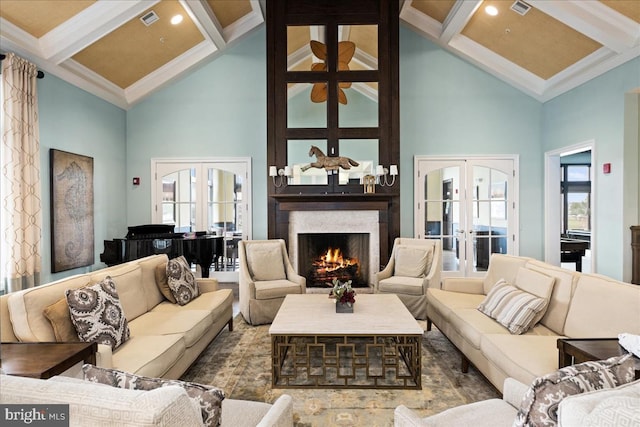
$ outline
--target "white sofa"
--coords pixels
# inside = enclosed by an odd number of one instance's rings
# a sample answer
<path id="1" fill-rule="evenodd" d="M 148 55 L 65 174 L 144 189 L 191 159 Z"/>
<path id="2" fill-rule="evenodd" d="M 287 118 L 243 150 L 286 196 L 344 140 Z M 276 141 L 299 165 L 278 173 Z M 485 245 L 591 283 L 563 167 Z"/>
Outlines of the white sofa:
<path id="1" fill-rule="evenodd" d="M 148 391 L 143 391 L 117 388 L 69 377 L 56 377 L 46 380 L 0 375 L 0 404 L 69 404 L 69 426 L 80 427 L 99 425 L 112 425 L 136 427 L 155 426 L 171 426 L 190 427 L 203 425 L 200 409 L 187 395 L 186 391 L 178 386 L 167 386 Z M 293 405 L 290 395 L 282 395 L 272 404 L 230 399 L 222 400 L 221 427 L 291 427 L 293 423 Z"/>
<path id="2" fill-rule="evenodd" d="M 524 395 L 529 387 L 511 378 L 506 378 L 503 388 L 504 392 L 502 399 L 492 399 L 451 408 L 438 414 L 422 418 L 412 410 L 403 405 L 398 406 L 394 413 L 394 427 L 455 427 L 464 426 L 485 427 L 512 427 Z M 640 380 L 614 388 L 595 391 L 566 397 L 560 402 L 558 410 L 558 425 L 562 427 L 579 427 L 611 425 L 638 425 L 640 421 Z"/>
<path id="3" fill-rule="evenodd" d="M 228 289 L 218 289 L 217 279 L 196 279 L 201 295 L 183 306 L 169 302 L 160 291 L 156 282 L 156 269 L 162 270 L 168 260 L 166 255 L 154 255 L 123 264 L 71 277 L 0 297 L 0 337 L 3 342 L 56 342 L 56 337 L 52 323 L 44 314 L 44 309 L 64 297 L 66 289 L 74 289 L 98 282 L 108 275 L 112 277 L 131 332 L 130 338 L 112 352 L 110 345 L 99 345 L 96 360 L 98 366 L 117 369 L 145 376 L 178 379 L 227 324 L 232 331 L 232 291 Z"/>
<path id="4" fill-rule="evenodd" d="M 621 333 L 640 334 L 640 286 L 625 283 L 600 275 L 579 273 L 560 268 L 531 258 L 497 254 L 493 254 L 485 278 L 444 278 L 441 289 L 429 288 L 427 292 L 427 330 L 434 324 L 462 353 L 464 371 L 469 361 L 501 392 L 506 378 L 510 377 L 529 385 L 533 379 L 558 369 L 558 358 L 557 339 L 565 337 L 577 338 L 616 337 Z M 509 283 L 514 284 L 520 268 L 535 272 L 555 279 L 548 307 L 540 322 L 522 335 L 512 335 L 507 328 L 476 309 L 499 279 L 504 279 Z"/>

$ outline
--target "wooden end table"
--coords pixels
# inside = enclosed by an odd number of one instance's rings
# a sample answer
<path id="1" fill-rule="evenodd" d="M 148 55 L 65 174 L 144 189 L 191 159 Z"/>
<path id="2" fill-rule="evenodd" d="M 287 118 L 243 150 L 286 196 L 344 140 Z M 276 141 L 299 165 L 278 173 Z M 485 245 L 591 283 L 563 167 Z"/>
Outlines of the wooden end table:
<path id="1" fill-rule="evenodd" d="M 77 363 L 82 361 L 92 364 L 96 362 L 97 343 L 74 342 L 70 343 L 40 343 L 0 343 L 0 366 L 5 374 L 28 377 L 46 379 L 62 373 Z"/>
<path id="2" fill-rule="evenodd" d="M 623 347 L 619 345 L 617 338 L 560 338 L 557 342 L 557 347 L 559 351 L 559 368 L 588 361 L 603 360 L 611 357 L 623 355 L 628 353 Z M 635 364 L 635 375 L 636 379 L 640 379 L 640 358 L 633 356 Z"/>

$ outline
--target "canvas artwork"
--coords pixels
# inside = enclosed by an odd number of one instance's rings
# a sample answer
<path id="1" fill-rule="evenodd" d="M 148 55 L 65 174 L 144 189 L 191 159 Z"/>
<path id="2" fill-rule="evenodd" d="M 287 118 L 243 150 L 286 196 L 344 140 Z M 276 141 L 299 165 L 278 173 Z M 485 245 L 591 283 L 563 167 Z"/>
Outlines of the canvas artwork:
<path id="1" fill-rule="evenodd" d="M 51 183 L 51 222 L 52 272 L 58 272 L 94 264 L 94 204 L 93 181 L 93 158 L 58 150 L 50 149 Z"/>

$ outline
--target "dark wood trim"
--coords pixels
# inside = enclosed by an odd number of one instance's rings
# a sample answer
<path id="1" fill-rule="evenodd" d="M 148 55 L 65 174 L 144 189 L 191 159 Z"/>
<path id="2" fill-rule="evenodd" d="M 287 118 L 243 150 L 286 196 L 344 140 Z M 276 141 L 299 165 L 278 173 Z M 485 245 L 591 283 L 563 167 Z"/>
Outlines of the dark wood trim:
<path id="1" fill-rule="evenodd" d="M 395 0 L 284 0 L 266 2 L 267 46 L 267 168 L 271 165 L 282 167 L 287 164 L 287 140 L 327 139 L 327 150 L 339 156 L 339 139 L 378 139 L 378 162 L 383 165 L 400 164 L 399 121 L 399 3 Z M 363 195 L 362 184 L 337 185 L 337 176 L 330 175 L 326 186 L 290 186 L 275 187 L 270 179 L 267 180 L 268 206 L 268 238 L 288 238 L 288 212 L 292 210 L 345 209 L 372 209 L 380 212 L 380 261 L 386 263 L 394 238 L 400 234 L 400 176 L 397 175 L 394 187 L 376 187 L 377 195 Z M 327 128 L 287 128 L 287 83 L 308 82 L 315 80 L 327 81 L 329 87 L 327 105 Z M 338 128 L 338 117 L 337 87 L 338 81 L 378 82 L 378 128 Z M 337 27 L 343 25 L 378 25 L 378 70 L 337 71 Z M 287 71 L 287 25 L 325 25 L 328 68 L 326 72 L 301 72 Z"/>
<path id="2" fill-rule="evenodd" d="M 631 283 L 635 284 L 640 285 L 640 225 L 630 226 L 632 237 L 631 236 L 632 256 L 632 276 Z"/>

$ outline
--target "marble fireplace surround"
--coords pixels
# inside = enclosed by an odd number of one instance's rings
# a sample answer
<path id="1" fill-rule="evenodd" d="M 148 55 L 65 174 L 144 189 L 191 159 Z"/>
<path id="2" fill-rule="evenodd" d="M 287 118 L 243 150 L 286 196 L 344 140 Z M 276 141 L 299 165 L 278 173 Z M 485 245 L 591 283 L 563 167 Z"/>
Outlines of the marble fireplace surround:
<path id="1" fill-rule="evenodd" d="M 349 210 L 327 211 L 311 211 L 293 211 L 289 213 L 288 253 L 294 269 L 298 269 L 298 234 L 307 233 L 365 233 L 369 235 L 369 271 L 367 275 L 370 286 L 380 264 L 380 239 L 378 219 L 379 215 L 378 210 Z"/>
<path id="2" fill-rule="evenodd" d="M 369 233 L 369 274 L 364 276 L 369 278 L 369 285 L 373 284 L 375 274 L 380 268 L 381 264 L 387 262 L 391 251 L 391 244 L 394 238 L 399 235 L 399 195 L 379 193 L 372 194 L 352 193 L 301 194 L 278 194 L 270 196 L 269 219 L 269 238 L 284 239 L 294 268 L 298 269 L 298 250 L 297 233 Z"/>

